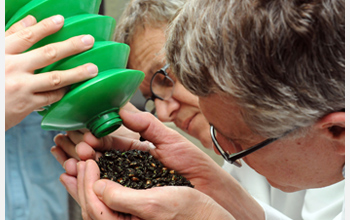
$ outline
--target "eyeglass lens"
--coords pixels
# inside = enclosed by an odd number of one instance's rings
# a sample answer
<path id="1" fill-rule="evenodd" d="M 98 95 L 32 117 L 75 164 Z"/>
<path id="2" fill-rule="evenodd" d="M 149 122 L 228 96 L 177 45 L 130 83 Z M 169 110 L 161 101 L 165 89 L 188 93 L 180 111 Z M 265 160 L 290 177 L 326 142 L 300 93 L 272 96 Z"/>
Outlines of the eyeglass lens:
<path id="1" fill-rule="evenodd" d="M 157 98 L 161 100 L 166 100 L 170 98 L 172 96 L 174 88 L 174 82 L 168 75 L 166 71 L 166 70 L 169 66 L 169 64 L 166 64 L 163 68 L 156 72 L 153 76 L 150 83 L 151 88 L 152 96 L 146 100 L 144 108 L 147 112 L 151 112 L 153 115 L 155 112 L 155 105 L 154 100 Z"/>
<path id="2" fill-rule="evenodd" d="M 169 77 L 160 72 L 159 72 L 155 74 L 151 83 L 152 92 L 157 96 L 164 100 L 169 99 L 172 95 L 174 83 L 173 82 Z"/>

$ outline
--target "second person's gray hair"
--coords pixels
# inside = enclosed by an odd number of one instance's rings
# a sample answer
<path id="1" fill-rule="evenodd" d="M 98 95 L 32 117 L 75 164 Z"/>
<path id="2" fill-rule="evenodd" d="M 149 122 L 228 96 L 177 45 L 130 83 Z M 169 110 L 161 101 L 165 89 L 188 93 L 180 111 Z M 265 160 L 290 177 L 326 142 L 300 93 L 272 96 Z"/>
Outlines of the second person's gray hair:
<path id="1" fill-rule="evenodd" d="M 130 44 L 130 40 L 132 39 L 138 28 L 148 25 L 155 28 L 161 27 L 162 25 L 170 23 L 177 11 L 182 8 L 186 0 L 131 0 L 131 1 L 123 12 L 119 20 L 116 28 L 114 40 L 121 43 Z"/>

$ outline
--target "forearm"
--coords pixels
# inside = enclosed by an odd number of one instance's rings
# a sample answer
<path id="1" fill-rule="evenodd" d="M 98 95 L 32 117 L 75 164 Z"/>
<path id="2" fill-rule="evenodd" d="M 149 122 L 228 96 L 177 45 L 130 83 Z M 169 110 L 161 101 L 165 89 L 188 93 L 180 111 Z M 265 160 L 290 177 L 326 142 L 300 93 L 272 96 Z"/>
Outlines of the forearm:
<path id="1" fill-rule="evenodd" d="M 222 206 L 229 212 L 237 219 L 248 220 L 248 219 L 257 220 L 265 220 L 265 214 L 263 209 L 255 199 L 230 175 L 222 169 L 217 169 L 216 176 L 220 177 L 211 183 L 210 189 L 215 189 L 208 192 L 209 197 L 210 196 L 217 202 Z"/>

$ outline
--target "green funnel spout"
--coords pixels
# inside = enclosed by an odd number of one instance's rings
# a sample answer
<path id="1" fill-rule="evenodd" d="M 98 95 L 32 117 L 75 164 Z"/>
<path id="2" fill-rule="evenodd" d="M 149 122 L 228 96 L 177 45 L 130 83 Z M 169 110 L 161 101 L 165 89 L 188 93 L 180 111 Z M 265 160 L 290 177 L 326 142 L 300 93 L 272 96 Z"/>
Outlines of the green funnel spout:
<path id="1" fill-rule="evenodd" d="M 118 110 L 116 111 L 110 111 L 102 113 L 98 115 L 91 119 L 91 121 L 87 122 L 87 127 L 92 133 L 92 134 L 98 138 L 105 136 L 111 133 L 119 128 L 122 124 L 122 120 L 119 115 Z"/>

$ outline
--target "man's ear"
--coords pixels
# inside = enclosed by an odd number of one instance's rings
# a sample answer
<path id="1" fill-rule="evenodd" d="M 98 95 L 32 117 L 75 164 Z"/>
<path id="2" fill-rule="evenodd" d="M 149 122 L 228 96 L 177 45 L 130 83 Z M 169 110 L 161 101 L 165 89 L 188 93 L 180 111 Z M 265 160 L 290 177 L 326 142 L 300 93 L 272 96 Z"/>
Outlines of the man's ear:
<path id="1" fill-rule="evenodd" d="M 334 142 L 338 142 L 334 145 L 338 147 L 337 148 L 338 153 L 346 155 L 345 154 L 345 112 L 334 112 L 325 116 L 319 120 L 316 124 L 316 129 L 319 129 L 323 135 L 328 138 L 333 140 Z"/>

